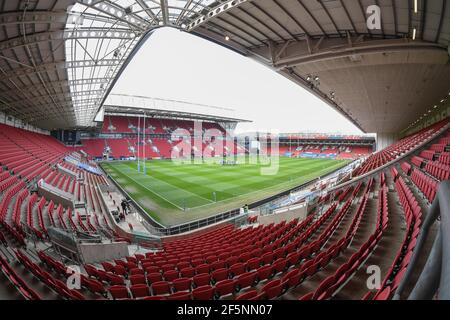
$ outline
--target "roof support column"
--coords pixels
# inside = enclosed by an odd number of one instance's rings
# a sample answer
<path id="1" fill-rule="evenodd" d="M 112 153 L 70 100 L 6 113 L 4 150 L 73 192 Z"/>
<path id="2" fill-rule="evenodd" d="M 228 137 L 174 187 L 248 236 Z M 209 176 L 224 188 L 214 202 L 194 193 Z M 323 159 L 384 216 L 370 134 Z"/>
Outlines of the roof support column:
<path id="1" fill-rule="evenodd" d="M 377 149 L 376 147 L 376 151 L 379 151 L 385 148 L 398 141 L 398 134 L 394 133 L 386 133 L 380 132 L 382 133 L 377 133 L 376 143 Z"/>

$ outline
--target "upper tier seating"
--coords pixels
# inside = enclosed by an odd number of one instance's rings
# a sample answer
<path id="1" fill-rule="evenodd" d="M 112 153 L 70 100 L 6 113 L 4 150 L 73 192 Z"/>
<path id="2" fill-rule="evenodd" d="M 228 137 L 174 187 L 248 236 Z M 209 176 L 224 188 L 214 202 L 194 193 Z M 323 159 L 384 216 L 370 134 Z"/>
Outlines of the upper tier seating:
<path id="1" fill-rule="evenodd" d="M 104 119 L 102 133 L 113 133 L 134 134 L 133 136 L 120 139 L 102 139 L 98 138 L 86 139 L 82 139 L 82 147 L 77 147 L 76 150 L 83 150 L 92 157 L 102 157 L 104 152 L 108 147 L 111 151 L 110 156 L 117 159 L 121 157 L 129 157 L 136 156 L 143 157 L 145 149 L 145 158 L 171 158 L 173 148 L 177 143 L 170 143 L 171 133 L 177 129 L 182 129 L 187 130 L 190 134 L 194 134 L 194 122 L 187 120 L 180 120 L 149 118 L 145 118 L 145 130 L 143 118 L 132 117 L 112 116 L 107 115 Z M 204 134 L 209 129 L 215 129 L 225 135 L 225 130 L 217 123 L 202 122 L 201 125 Z M 138 125 L 141 138 L 144 132 L 149 135 L 146 144 L 138 146 L 137 141 Z M 245 150 L 239 146 L 235 146 L 236 153 L 241 153 Z M 202 149 L 207 147 L 206 140 Z"/>
<path id="2" fill-rule="evenodd" d="M 393 160 L 405 153 L 413 149 L 422 143 L 449 123 L 450 123 L 450 119 L 447 118 L 429 127 L 423 129 L 416 133 L 404 138 L 388 147 L 380 151 L 375 153 L 368 158 L 366 160 L 359 168 L 354 171 L 354 176 L 357 176 L 365 174 L 379 167 L 380 167 Z M 444 143 L 430 147 L 435 151 L 444 152 L 445 148 Z"/>
<path id="3" fill-rule="evenodd" d="M 20 177 L 30 180 L 42 175 L 50 166 L 59 162 L 69 151 L 65 146 L 52 137 L 5 125 L 0 124 L 0 165 L 5 166 Z"/>
<path id="4" fill-rule="evenodd" d="M 144 118 L 131 117 L 119 116 L 112 116 L 106 115 L 104 119 L 101 133 L 137 133 L 138 125 L 142 134 L 145 130 L 146 134 L 170 134 L 175 130 L 179 128 L 184 129 L 192 133 L 194 129 L 194 122 L 189 120 L 158 119 L 154 118 L 145 118 L 145 129 L 144 128 Z M 202 122 L 202 130 L 216 129 L 224 134 L 225 130 L 221 126 L 216 123 Z"/>

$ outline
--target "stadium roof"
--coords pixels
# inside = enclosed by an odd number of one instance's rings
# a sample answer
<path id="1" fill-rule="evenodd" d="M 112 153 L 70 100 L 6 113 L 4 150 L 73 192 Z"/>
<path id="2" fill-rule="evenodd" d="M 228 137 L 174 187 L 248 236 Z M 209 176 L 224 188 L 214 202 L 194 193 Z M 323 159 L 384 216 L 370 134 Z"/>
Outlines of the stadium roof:
<path id="1" fill-rule="evenodd" d="M 148 117 L 165 118 L 173 118 L 195 120 L 218 122 L 234 123 L 247 122 L 251 121 L 234 117 L 233 116 L 235 110 L 232 109 L 188 102 L 147 97 L 114 94 L 110 94 L 103 105 L 104 113 L 108 115 L 126 115 L 143 116 L 144 114 Z"/>
<path id="2" fill-rule="evenodd" d="M 439 103 L 450 90 L 450 69 L 447 50 L 450 38 L 450 7 L 447 0 L 426 1 L 422 0 L 238 0 L 219 1 L 205 0 L 62 0 L 0 0 L 0 111 L 16 116 L 36 126 L 47 129 L 85 127 L 90 125 L 121 71 L 152 31 L 162 26 L 173 26 L 203 37 L 258 60 L 306 88 L 334 107 L 364 131 L 375 132 L 398 132 L 412 124 L 430 108 Z M 369 30 L 366 25 L 367 7 L 374 4 L 381 6 L 381 29 Z"/>

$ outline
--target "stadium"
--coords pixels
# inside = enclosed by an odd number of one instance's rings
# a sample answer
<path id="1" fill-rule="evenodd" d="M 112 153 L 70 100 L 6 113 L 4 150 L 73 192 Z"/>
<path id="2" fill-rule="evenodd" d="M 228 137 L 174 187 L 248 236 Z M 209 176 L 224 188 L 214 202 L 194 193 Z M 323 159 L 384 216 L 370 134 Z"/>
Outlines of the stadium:
<path id="1" fill-rule="evenodd" d="M 193 306 L 197 299 L 223 303 L 232 301 L 307 300 L 450 300 L 450 116 L 450 1 L 446 0 L 194 0 L 0 0 L 0 300 L 183 300 Z M 172 28 L 251 61 L 296 85 L 295 89 L 323 104 L 362 133 L 358 134 L 330 133 L 328 124 L 318 121 L 319 130 L 312 133 L 300 119 L 294 129 L 282 126 L 275 130 L 237 130 L 250 125 L 265 111 L 244 113 L 220 103 L 213 105 L 190 99 L 161 98 L 113 91 L 145 46 L 160 30 Z M 298 116 L 279 111 L 268 115 L 286 122 Z M 222 90 L 231 96 L 235 92 L 232 84 Z M 303 113 L 319 112 L 306 105 Z M 141 71 L 150 77 L 153 70 Z"/>

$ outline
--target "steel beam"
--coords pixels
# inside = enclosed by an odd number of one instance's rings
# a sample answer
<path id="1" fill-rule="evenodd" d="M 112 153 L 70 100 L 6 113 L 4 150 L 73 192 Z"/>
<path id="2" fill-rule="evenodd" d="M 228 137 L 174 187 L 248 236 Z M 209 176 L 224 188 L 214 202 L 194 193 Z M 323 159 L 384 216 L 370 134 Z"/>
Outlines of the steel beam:
<path id="1" fill-rule="evenodd" d="M 11 26 L 21 24 L 47 24 L 58 23 L 65 24 L 68 16 L 66 12 L 59 11 L 55 12 L 43 10 L 39 10 L 35 11 L 29 11 L 25 12 L 21 11 L 15 11 L 0 13 L 0 27 L 7 26 Z"/>
<path id="2" fill-rule="evenodd" d="M 230 10 L 239 6 L 246 2 L 250 2 L 252 0 L 229 0 L 221 4 L 209 9 L 209 11 L 205 14 L 197 16 L 194 20 L 187 24 L 187 31 L 191 31 L 195 29 L 204 24 L 214 17 L 219 16 L 225 13 Z"/>
<path id="3" fill-rule="evenodd" d="M 21 36 L 0 42 L 0 52 L 3 51 L 23 47 L 29 45 L 33 45 L 45 42 L 88 39 L 110 39 L 131 40 L 135 38 L 138 34 L 132 30 L 126 29 L 95 28 L 94 28 L 87 29 L 67 30 L 61 30 L 37 33 Z"/>
<path id="4" fill-rule="evenodd" d="M 301 41 L 293 42 L 289 45 L 288 50 L 284 47 L 284 53 L 272 65 L 278 69 L 288 68 L 307 63 L 339 58 L 358 54 L 382 52 L 392 51 L 415 50 L 436 50 L 440 51 L 445 50 L 442 46 L 433 43 L 417 41 L 412 42 L 401 39 L 381 40 L 370 40 L 360 41 L 360 37 L 342 38 L 325 38 L 310 40 L 309 47 L 307 41 Z M 270 60 L 270 53 L 268 48 L 261 47 L 251 50 L 256 54 L 266 57 Z M 275 50 L 282 50 L 285 44 L 277 44 Z"/>

